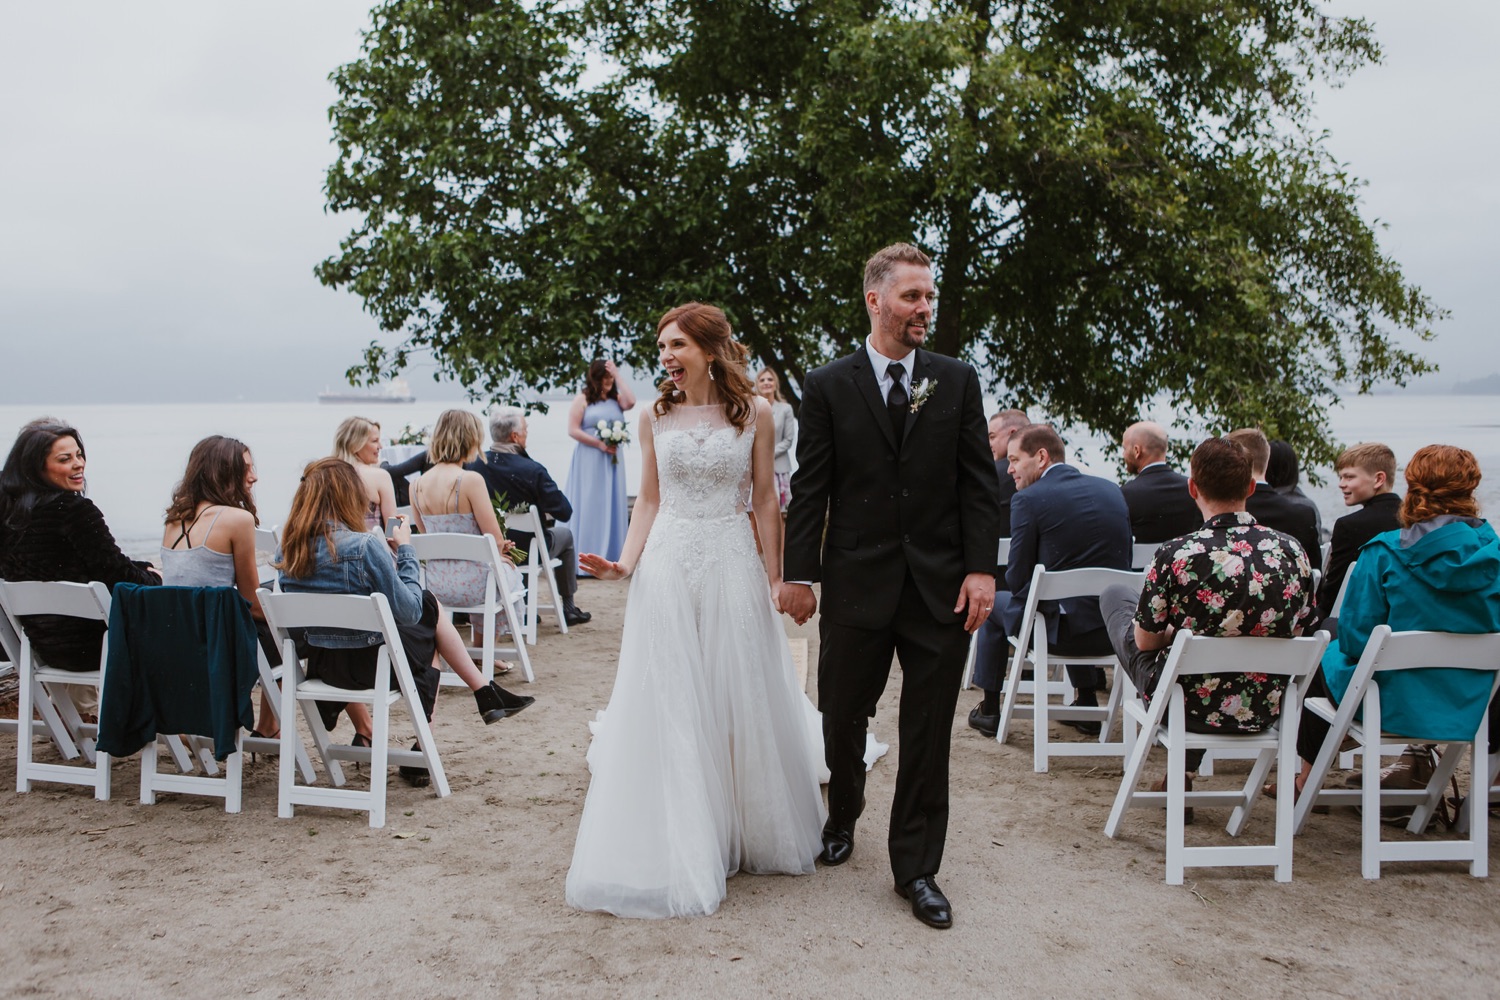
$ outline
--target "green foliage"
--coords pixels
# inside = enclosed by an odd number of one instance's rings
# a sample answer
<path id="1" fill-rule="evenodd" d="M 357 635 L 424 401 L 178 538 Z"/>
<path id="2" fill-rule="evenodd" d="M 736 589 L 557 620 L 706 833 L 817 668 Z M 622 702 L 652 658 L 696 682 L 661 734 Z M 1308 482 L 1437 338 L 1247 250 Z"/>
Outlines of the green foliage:
<path id="1" fill-rule="evenodd" d="M 394 0 L 377 7 L 361 58 L 333 74 L 341 98 L 330 112 L 340 156 L 327 175 L 327 205 L 360 221 L 317 274 L 324 283 L 353 290 L 400 345 L 372 344 L 352 374 L 370 381 L 400 370 L 412 350 L 428 350 L 479 399 L 514 398 L 521 389 L 576 385 L 590 356 L 608 351 L 653 368 L 655 321 L 668 307 L 695 297 L 724 306 L 751 353 L 793 378 L 859 343 L 867 327 L 859 289 L 862 261 L 884 243 L 911 239 L 934 253 L 942 301 L 929 346 L 974 360 L 1015 403 L 1115 434 L 1163 395 L 1184 419 L 1218 430 L 1253 423 L 1295 444 L 1308 464 L 1331 457 L 1324 417 L 1337 385 L 1400 381 L 1429 367 L 1393 339 L 1402 329 L 1426 340 L 1440 311 L 1400 273 L 1360 214 L 1359 183 L 1328 152 L 1312 118 L 1311 87 L 1379 58 L 1368 24 L 1324 15 L 1314 0 L 1036 0 L 1020 3 L 724 0 L 671 2 Z"/>

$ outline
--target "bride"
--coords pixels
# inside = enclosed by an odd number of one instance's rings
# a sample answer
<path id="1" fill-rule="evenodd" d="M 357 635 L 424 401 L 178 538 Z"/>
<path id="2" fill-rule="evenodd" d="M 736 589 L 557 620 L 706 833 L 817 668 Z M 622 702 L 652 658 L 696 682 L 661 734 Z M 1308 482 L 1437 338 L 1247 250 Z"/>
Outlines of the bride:
<path id="1" fill-rule="evenodd" d="M 806 720 L 788 647 L 773 601 L 781 582 L 781 523 L 774 485 L 774 434 L 771 410 L 745 375 L 747 351 L 735 341 L 721 309 L 693 302 L 669 311 L 658 324 L 660 359 L 669 377 L 638 428 L 643 467 L 640 490 L 619 562 L 584 553 L 581 566 L 598 579 L 631 578 L 614 692 L 588 757 L 593 771 L 565 889 L 568 905 L 632 918 L 713 914 L 726 894 L 726 878 L 738 872 L 804 874 L 813 872 L 825 817 L 817 778 L 823 752 Z M 752 496 L 763 542 L 763 569 L 745 510 Z"/>

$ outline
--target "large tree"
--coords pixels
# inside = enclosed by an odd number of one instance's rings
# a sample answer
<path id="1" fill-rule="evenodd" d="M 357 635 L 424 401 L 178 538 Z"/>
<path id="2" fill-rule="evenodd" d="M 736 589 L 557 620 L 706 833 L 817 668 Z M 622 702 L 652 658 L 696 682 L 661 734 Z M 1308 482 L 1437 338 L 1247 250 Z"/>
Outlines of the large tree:
<path id="1" fill-rule="evenodd" d="M 1383 252 L 1359 209 L 1358 182 L 1328 151 L 1312 114 L 1314 88 L 1380 56 L 1367 23 L 1327 16 L 1313 0 L 1034 0 L 1014 3 L 721 0 L 682 2 L 393 0 L 375 9 L 361 58 L 333 74 L 341 97 L 330 112 L 340 155 L 326 178 L 329 209 L 356 213 L 358 226 L 316 273 L 325 284 L 352 289 L 399 343 L 373 343 L 354 373 L 372 379 L 400 370 L 412 350 L 428 350 L 479 399 L 575 383 L 590 354 L 613 349 L 654 371 L 654 321 L 667 307 L 694 297 L 723 305 L 752 353 L 793 377 L 858 343 L 866 327 L 859 288 L 862 260 L 881 244 L 911 239 L 934 254 L 941 299 L 930 347 L 975 361 L 1016 403 L 1113 433 L 1165 393 L 1184 419 L 1215 427 L 1255 423 L 1326 460 L 1325 411 L 1339 384 L 1399 381 L 1428 367 L 1395 340 L 1403 329 L 1425 340 L 1439 312 Z"/>

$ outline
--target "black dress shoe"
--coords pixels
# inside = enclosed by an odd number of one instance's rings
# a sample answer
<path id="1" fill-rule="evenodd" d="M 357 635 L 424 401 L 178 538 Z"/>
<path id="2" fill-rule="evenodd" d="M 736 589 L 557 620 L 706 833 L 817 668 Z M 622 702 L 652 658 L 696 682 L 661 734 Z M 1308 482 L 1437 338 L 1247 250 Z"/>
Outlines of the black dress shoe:
<path id="1" fill-rule="evenodd" d="M 837 866 L 846 862 L 852 854 L 853 842 L 853 824 L 845 828 L 825 827 L 822 835 L 823 850 L 817 859 L 827 866 Z"/>
<path id="2" fill-rule="evenodd" d="M 1061 720 L 1062 724 L 1070 727 L 1087 736 L 1096 737 L 1100 735 L 1102 727 L 1100 722 L 1092 720 Z"/>
<path id="3" fill-rule="evenodd" d="M 416 766 L 402 765 L 397 769 L 400 776 L 410 787 L 421 788 L 429 786 L 431 778 L 428 769 L 424 766 Z M 411 747 L 411 751 L 420 751 L 420 742 L 414 742 Z"/>
<path id="4" fill-rule="evenodd" d="M 564 606 L 564 620 L 569 627 L 574 627 L 591 621 L 592 616 L 591 613 L 584 611 L 574 606 Z"/>
<path id="5" fill-rule="evenodd" d="M 896 891 L 901 897 L 910 901 L 913 914 L 922 922 L 936 929 L 946 929 L 952 926 L 952 914 L 949 902 L 938 886 L 933 876 L 920 876 L 903 885 L 896 885 Z"/>
<path id="6" fill-rule="evenodd" d="M 970 711 L 968 718 L 968 725 L 988 738 L 995 738 L 998 732 L 999 720 L 999 714 L 989 715 L 983 713 L 983 707 L 982 703 Z"/>

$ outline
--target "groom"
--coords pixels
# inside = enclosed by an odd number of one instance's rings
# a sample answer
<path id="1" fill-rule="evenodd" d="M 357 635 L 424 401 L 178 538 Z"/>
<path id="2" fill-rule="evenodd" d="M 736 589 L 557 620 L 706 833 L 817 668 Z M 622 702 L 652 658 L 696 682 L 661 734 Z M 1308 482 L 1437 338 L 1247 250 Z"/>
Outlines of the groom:
<path id="1" fill-rule="evenodd" d="M 949 742 L 969 633 L 986 620 L 994 600 L 998 520 L 997 477 L 987 441 L 979 381 L 969 364 L 921 350 L 932 320 L 935 291 L 929 258 L 915 246 L 897 243 L 876 253 L 865 266 L 864 299 L 871 326 L 866 343 L 854 353 L 808 374 L 803 383 L 796 473 L 787 518 L 781 609 L 802 624 L 818 609 L 810 583 L 823 582 L 818 683 L 829 783 L 822 863 L 839 866 L 852 854 L 856 821 L 864 808 L 866 730 L 889 675 L 893 652 L 898 655 L 904 676 L 898 722 L 900 755 L 887 845 L 897 890 L 921 921 L 939 929 L 952 926 L 951 907 L 934 880 L 942 858 L 948 815 Z"/>

